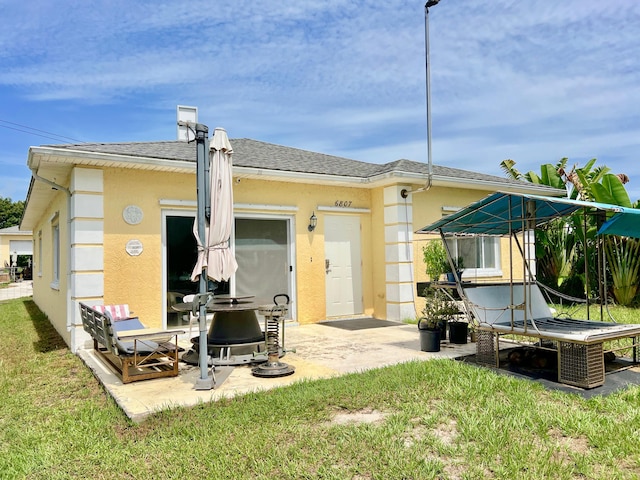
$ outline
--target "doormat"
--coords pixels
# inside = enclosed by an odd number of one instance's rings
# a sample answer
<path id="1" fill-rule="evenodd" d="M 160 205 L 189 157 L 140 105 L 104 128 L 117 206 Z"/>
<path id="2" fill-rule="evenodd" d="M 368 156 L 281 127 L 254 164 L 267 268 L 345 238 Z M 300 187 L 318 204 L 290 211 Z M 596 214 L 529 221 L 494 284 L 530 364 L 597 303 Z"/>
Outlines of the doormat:
<path id="1" fill-rule="evenodd" d="M 405 325 L 403 323 L 377 319 L 369 317 L 365 318 L 358 318 L 320 322 L 318 324 L 351 331 L 376 328 Z"/>
<path id="2" fill-rule="evenodd" d="M 586 399 L 598 396 L 605 396 L 622 390 L 630 386 L 640 386 L 640 366 L 624 358 L 618 358 L 605 364 L 605 383 L 601 386 L 590 389 L 586 389 L 570 385 L 562 384 L 557 382 L 557 369 L 556 365 L 541 367 L 519 364 L 513 364 L 509 362 L 509 355 L 518 348 L 500 350 L 500 367 L 498 368 L 476 363 L 476 354 L 457 358 L 456 360 L 466 362 L 480 367 L 489 368 L 497 373 L 540 383 L 549 390 L 553 390 L 576 394 Z"/>

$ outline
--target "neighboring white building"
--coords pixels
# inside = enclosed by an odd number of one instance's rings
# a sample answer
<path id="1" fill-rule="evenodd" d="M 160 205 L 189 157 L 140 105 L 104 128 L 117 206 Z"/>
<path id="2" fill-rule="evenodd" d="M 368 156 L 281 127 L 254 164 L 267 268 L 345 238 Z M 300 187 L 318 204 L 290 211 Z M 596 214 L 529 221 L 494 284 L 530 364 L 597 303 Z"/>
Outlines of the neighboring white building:
<path id="1" fill-rule="evenodd" d="M 20 230 L 18 226 L 13 226 L 4 229 L 0 229 L 0 267 L 10 266 L 12 261 L 12 255 L 33 255 L 33 245 L 32 232 Z"/>
<path id="2" fill-rule="evenodd" d="M 32 258 L 33 254 L 33 245 L 32 232 L 20 230 L 18 226 L 14 226 L 0 229 L 0 282 L 7 282 L 15 278 L 16 271 L 8 268 L 15 265 L 18 256 L 27 255 Z"/>

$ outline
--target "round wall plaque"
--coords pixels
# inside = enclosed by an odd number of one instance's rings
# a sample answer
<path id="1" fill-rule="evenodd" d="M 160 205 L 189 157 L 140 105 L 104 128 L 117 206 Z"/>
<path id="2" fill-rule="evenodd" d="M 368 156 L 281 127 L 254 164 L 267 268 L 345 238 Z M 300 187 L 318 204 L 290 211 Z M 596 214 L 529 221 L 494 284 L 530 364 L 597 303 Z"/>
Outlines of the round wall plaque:
<path id="1" fill-rule="evenodd" d="M 143 216 L 143 212 L 141 208 L 135 205 L 128 205 L 123 210 L 123 218 L 127 224 L 135 225 L 141 223 Z"/>
<path id="2" fill-rule="evenodd" d="M 136 239 L 133 239 L 128 241 L 125 247 L 126 252 L 131 256 L 139 256 L 143 251 L 143 245 L 141 241 Z"/>

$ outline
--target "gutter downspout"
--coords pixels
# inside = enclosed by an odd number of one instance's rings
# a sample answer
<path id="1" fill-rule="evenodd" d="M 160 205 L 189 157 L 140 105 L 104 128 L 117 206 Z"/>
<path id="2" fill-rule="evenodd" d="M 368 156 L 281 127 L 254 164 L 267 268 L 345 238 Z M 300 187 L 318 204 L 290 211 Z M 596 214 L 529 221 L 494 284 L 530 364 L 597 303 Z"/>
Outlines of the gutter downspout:
<path id="1" fill-rule="evenodd" d="M 32 175 L 36 180 L 44 183 L 50 186 L 54 189 L 65 193 L 67 198 L 67 263 L 67 270 L 66 274 L 67 278 L 66 297 L 66 305 L 67 309 L 66 316 L 66 325 L 67 331 L 71 332 L 73 328 L 74 309 L 73 308 L 71 290 L 71 237 L 70 227 L 71 221 L 71 199 L 72 195 L 69 189 L 50 180 L 40 176 L 29 163 L 28 167 L 30 168 Z M 74 335 L 70 335 L 70 350 L 75 353 L 76 349 L 76 340 Z"/>

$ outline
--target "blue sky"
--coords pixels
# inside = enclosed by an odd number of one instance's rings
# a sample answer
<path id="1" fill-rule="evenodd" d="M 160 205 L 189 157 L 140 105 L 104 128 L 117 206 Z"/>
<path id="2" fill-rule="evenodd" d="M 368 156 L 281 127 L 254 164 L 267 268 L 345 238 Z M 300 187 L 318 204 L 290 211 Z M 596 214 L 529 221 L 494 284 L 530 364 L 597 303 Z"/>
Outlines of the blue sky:
<path id="1" fill-rule="evenodd" d="M 271 2 L 236 0 L 197 2 L 109 0 L 97 1 L 0 0 L 0 196 L 25 199 L 30 175 L 25 163 L 29 146 L 65 142 L 110 142 L 169 140 L 176 138 L 175 111 L 177 104 L 198 106 L 200 123 L 227 128 L 230 138 L 249 138 L 382 164 L 401 158 L 426 162 L 425 64 L 424 55 L 424 2 L 399 1 L 371 2 L 340 0 Z M 591 1 L 443 0 L 430 10 L 430 30 L 433 162 L 501 176 L 500 161 L 511 157 L 522 172 L 569 157 L 569 164 L 583 163 L 594 157 L 617 173 L 626 173 L 632 179 L 627 188 L 633 201 L 640 196 L 640 3 L 634 0 Z"/>

